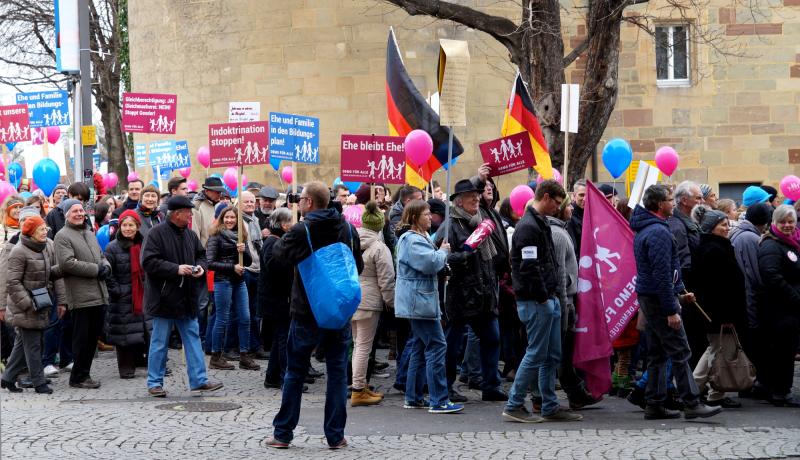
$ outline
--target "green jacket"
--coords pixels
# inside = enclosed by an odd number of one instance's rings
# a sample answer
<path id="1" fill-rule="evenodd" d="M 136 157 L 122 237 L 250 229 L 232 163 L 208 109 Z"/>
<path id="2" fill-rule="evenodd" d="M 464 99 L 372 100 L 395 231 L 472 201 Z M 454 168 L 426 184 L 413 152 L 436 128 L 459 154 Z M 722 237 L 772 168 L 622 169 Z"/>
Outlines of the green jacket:
<path id="1" fill-rule="evenodd" d="M 55 240 L 56 255 L 59 267 L 63 274 L 67 297 L 67 305 L 70 310 L 108 304 L 109 299 L 105 281 L 98 279 L 98 275 L 100 264 L 110 266 L 101 249 L 93 232 L 86 225 L 74 226 L 68 222 L 56 235 Z"/>

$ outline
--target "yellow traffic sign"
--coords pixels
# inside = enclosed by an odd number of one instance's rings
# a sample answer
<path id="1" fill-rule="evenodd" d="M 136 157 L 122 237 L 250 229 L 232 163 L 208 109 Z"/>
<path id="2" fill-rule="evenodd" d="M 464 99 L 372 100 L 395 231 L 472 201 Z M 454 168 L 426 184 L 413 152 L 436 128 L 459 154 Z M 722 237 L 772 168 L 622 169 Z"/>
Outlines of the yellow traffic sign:
<path id="1" fill-rule="evenodd" d="M 82 126 L 81 131 L 82 145 L 87 146 L 96 145 L 96 127 L 92 125 L 90 126 Z"/>

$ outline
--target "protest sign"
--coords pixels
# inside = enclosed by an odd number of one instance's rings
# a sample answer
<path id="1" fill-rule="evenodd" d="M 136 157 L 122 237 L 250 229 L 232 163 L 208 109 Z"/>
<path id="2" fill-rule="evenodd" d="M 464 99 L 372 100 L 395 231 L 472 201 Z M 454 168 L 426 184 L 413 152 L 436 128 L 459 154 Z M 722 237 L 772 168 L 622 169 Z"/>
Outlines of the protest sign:
<path id="1" fill-rule="evenodd" d="M 135 144 L 134 147 L 135 167 L 138 168 L 144 167 L 148 164 L 147 151 L 147 144 Z"/>
<path id="2" fill-rule="evenodd" d="M 270 134 L 270 156 L 276 159 L 315 164 L 319 164 L 319 119 L 311 117 L 289 114 L 270 112 L 269 124 Z"/>
<path id="3" fill-rule="evenodd" d="M 405 166 L 404 137 L 365 135 L 352 135 L 342 134 L 341 139 L 341 169 L 340 176 L 342 181 L 349 182 L 357 182 L 399 184 L 405 184 Z"/>
<path id="4" fill-rule="evenodd" d="M 261 164 L 269 163 L 268 145 L 270 140 L 269 125 L 266 121 L 216 124 L 209 125 L 210 168 Z"/>
<path id="5" fill-rule="evenodd" d="M 528 132 L 524 131 L 519 133 L 487 142 L 479 145 L 482 157 L 485 163 L 489 163 L 491 170 L 490 175 L 494 177 L 506 174 L 530 167 L 536 164 Z"/>
<path id="6" fill-rule="evenodd" d="M 438 69 L 439 108 L 440 124 L 448 126 L 466 126 L 466 98 L 470 58 L 467 41 L 440 39 L 440 47 Z"/>
<path id="7" fill-rule="evenodd" d="M 29 126 L 33 128 L 53 126 L 63 126 L 72 124 L 68 104 L 68 95 L 67 91 L 45 91 L 42 92 L 16 93 L 16 100 L 18 104 L 27 104 L 29 116 Z"/>
<path id="8" fill-rule="evenodd" d="M 637 204 L 642 204 L 642 199 L 645 191 L 648 187 L 657 183 L 660 176 L 659 170 L 654 166 L 652 166 L 647 162 L 639 160 L 636 170 L 636 178 L 634 183 L 630 188 L 628 207 L 634 209 Z"/>
<path id="9" fill-rule="evenodd" d="M 172 164 L 175 157 L 175 141 L 170 140 L 151 142 L 149 145 L 149 164 L 155 167 L 159 167 L 163 170 L 169 170 L 168 164 Z"/>
<path id="10" fill-rule="evenodd" d="M 229 115 L 228 122 L 231 123 L 240 122 L 259 121 L 260 117 L 260 102 L 229 102 Z"/>
<path id="11" fill-rule="evenodd" d="M 30 136 L 29 117 L 27 105 L 23 104 L 0 106 L 0 143 L 6 143 L 24 141 L 30 140 Z"/>
<path id="12" fill-rule="evenodd" d="M 167 180 L 169 180 L 171 176 L 172 171 L 168 169 L 159 169 L 156 165 L 152 165 L 152 175 L 154 179 Z M 160 170 L 160 175 L 159 173 Z"/>
<path id="13" fill-rule="evenodd" d="M 176 128 L 177 96 L 169 94 L 123 93 L 122 128 L 124 132 L 137 133 L 175 134 Z"/>

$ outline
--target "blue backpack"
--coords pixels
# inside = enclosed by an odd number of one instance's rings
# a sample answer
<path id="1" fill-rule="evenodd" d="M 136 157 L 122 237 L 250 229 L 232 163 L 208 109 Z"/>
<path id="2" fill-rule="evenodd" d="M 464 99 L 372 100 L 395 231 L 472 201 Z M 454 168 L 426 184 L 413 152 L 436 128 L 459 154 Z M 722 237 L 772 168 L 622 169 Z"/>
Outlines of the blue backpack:
<path id="1" fill-rule="evenodd" d="M 310 237 L 310 228 L 304 223 L 311 253 L 309 257 L 299 263 L 298 268 L 310 306 L 319 328 L 326 329 L 341 329 L 350 322 L 352 316 L 356 311 L 361 301 L 361 293 L 358 273 L 352 250 L 352 230 L 350 224 L 347 224 L 350 241 L 350 247 L 341 242 L 337 242 L 315 251 L 312 245 Z"/>

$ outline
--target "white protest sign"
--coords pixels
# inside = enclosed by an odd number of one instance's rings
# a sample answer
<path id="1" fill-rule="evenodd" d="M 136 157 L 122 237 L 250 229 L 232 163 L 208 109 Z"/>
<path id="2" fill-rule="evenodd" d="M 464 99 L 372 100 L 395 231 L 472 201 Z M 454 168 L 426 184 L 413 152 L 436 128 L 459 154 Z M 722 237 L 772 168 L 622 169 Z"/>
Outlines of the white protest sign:
<path id="1" fill-rule="evenodd" d="M 561 111 L 560 130 L 565 132 L 578 133 L 579 102 L 580 98 L 580 90 L 578 84 L 561 84 Z"/>
<path id="2" fill-rule="evenodd" d="M 260 102 L 229 102 L 229 123 L 242 122 L 248 122 L 259 121 L 260 117 Z"/>
<path id="3" fill-rule="evenodd" d="M 440 39 L 440 47 L 438 69 L 439 106 L 440 126 L 466 126 L 466 98 L 470 58 L 467 41 Z"/>
<path id="4" fill-rule="evenodd" d="M 659 175 L 659 170 L 645 162 L 640 160 L 636 179 L 630 191 L 630 195 L 628 204 L 629 208 L 634 209 L 637 204 L 642 204 L 642 199 L 645 191 L 648 187 L 657 183 Z"/>

